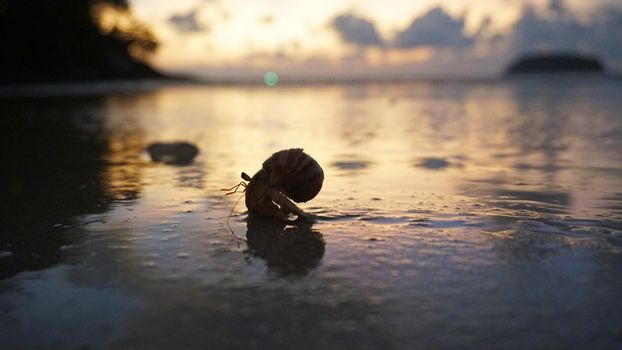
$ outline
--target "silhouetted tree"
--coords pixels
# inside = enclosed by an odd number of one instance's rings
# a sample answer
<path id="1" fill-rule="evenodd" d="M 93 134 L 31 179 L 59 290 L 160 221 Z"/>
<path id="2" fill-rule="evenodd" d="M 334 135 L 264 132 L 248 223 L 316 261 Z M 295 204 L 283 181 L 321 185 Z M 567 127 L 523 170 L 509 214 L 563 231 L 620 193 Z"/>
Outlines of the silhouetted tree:
<path id="1" fill-rule="evenodd" d="M 132 17 L 127 0 L 0 0 L 0 82 L 72 81 L 84 80 L 136 78 L 155 77 L 160 75 L 145 63 L 146 58 L 158 48 L 158 42 L 151 32 Z"/>

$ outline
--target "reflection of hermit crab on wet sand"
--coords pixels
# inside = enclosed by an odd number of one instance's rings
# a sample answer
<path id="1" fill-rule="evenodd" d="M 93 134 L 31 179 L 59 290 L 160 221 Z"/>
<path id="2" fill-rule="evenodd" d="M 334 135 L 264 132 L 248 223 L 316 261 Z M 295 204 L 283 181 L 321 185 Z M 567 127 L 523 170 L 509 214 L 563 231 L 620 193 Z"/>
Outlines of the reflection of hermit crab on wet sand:
<path id="1" fill-rule="evenodd" d="M 313 220 L 315 216 L 302 211 L 292 200 L 298 203 L 308 201 L 314 198 L 320 191 L 324 180 L 324 174 L 320 165 L 300 148 L 294 148 L 280 151 L 275 153 L 262 163 L 262 168 L 252 178 L 244 172 L 240 176 L 249 183 L 241 182 L 237 185 L 222 191 L 229 191 L 227 195 L 236 193 L 239 187 L 244 187 L 246 205 L 250 216 L 271 216 L 285 222 L 297 221 L 302 219 Z"/>

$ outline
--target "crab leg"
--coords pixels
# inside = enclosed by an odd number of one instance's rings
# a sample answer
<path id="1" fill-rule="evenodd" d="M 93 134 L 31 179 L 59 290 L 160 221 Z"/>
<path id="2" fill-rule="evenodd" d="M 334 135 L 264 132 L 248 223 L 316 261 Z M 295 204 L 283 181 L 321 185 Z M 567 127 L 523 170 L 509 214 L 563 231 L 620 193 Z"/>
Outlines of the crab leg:
<path id="1" fill-rule="evenodd" d="M 303 210 L 298 207 L 288 198 L 280 192 L 274 189 L 267 189 L 266 193 L 274 203 L 276 203 L 279 207 L 276 214 L 279 219 L 287 222 L 292 220 L 288 220 L 285 214 L 290 213 L 297 215 L 299 219 L 302 218 L 309 220 L 316 219 L 313 215 L 305 213 Z"/>
<path id="2" fill-rule="evenodd" d="M 244 187 L 244 190 L 241 192 L 245 192 L 246 188 L 247 188 L 247 184 L 243 182 L 240 182 L 240 183 L 230 188 L 226 189 L 219 189 L 222 191 L 231 191 L 227 193 L 224 195 L 229 195 L 237 192 L 240 186 Z"/>

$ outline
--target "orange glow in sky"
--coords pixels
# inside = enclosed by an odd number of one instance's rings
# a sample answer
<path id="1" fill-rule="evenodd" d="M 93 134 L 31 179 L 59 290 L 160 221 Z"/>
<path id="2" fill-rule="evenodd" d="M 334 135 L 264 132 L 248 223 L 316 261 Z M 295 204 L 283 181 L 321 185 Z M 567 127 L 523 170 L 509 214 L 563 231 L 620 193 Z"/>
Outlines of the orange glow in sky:
<path id="1" fill-rule="evenodd" d="M 405 71 L 426 76 L 441 72 L 449 72 L 455 75 L 495 75 L 507 62 L 512 28 L 525 12 L 526 6 L 531 6 L 543 21 L 551 20 L 564 26 L 567 15 L 580 24 L 589 20 L 589 14 L 610 3 L 606 0 L 587 2 L 580 0 L 481 0 L 477 1 L 457 0 L 448 1 L 426 0 L 407 2 L 400 0 L 370 1 L 337 0 L 329 2 L 305 2 L 293 0 L 259 0 L 253 1 L 231 0 L 180 0 L 175 2 L 160 0 L 130 0 L 135 16 L 152 28 L 162 45 L 152 62 L 161 69 L 215 77 L 225 77 L 252 75 L 259 77 L 267 70 L 280 70 L 286 80 L 288 75 L 306 76 L 344 74 L 357 74 L 375 69 L 381 74 L 401 74 Z M 340 28 L 335 23 L 338 16 L 348 17 Z M 403 35 L 414 21 L 419 21 L 418 25 Z M 405 38 L 402 46 L 397 45 L 400 35 Z"/>

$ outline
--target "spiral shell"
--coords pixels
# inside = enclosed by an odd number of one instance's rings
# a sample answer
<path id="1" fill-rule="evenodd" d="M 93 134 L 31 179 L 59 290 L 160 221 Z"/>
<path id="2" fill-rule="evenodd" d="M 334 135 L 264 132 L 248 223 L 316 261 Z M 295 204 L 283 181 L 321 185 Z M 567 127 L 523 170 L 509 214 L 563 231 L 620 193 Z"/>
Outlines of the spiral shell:
<path id="1" fill-rule="evenodd" d="M 270 175 L 269 180 L 270 186 L 281 189 L 284 194 L 295 202 L 305 202 L 314 198 L 321 190 L 324 178 L 323 170 L 316 160 L 307 154 L 300 148 L 295 148 L 278 151 L 263 162 L 262 166 Z"/>

